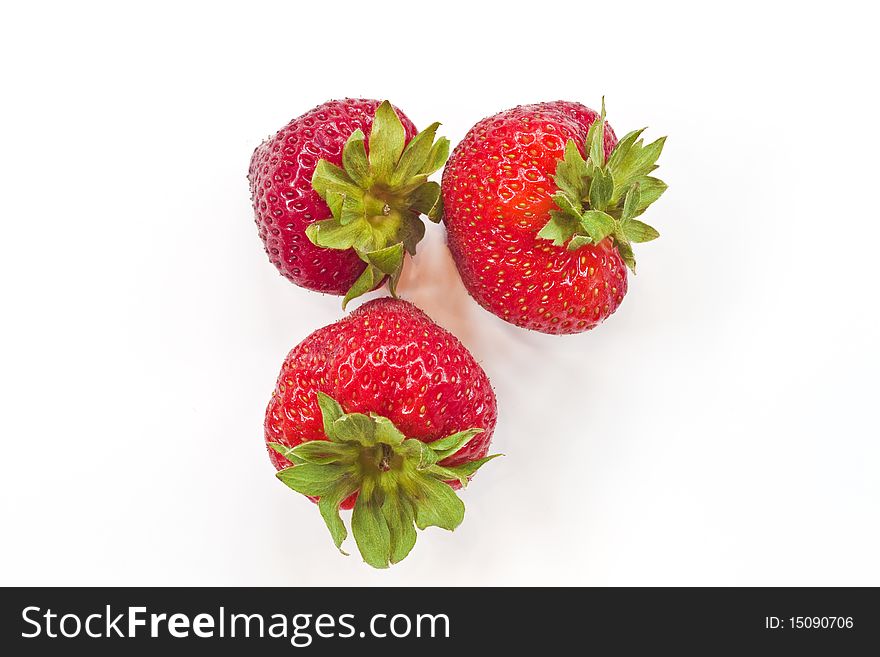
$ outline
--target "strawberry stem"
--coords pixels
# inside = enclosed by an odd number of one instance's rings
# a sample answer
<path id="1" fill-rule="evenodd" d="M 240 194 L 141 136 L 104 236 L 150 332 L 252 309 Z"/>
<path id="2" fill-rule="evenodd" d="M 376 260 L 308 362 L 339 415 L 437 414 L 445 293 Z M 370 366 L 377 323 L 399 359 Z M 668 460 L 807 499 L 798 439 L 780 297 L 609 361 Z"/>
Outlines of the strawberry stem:
<path id="1" fill-rule="evenodd" d="M 386 280 L 393 295 L 402 270 L 405 252 L 414 255 L 425 230 L 421 215 L 437 222 L 442 218 L 442 206 L 439 183 L 427 181 L 428 177 L 443 166 L 449 154 L 449 141 L 444 137 L 434 140 L 440 123 L 434 123 L 405 144 L 405 130 L 392 105 L 385 101 L 377 108 L 369 138 L 359 129 L 351 135 L 344 146 L 342 168 L 320 159 L 312 178 L 312 186 L 330 208 L 331 217 L 311 224 L 305 232 L 309 240 L 319 247 L 343 250 L 354 249 L 367 266 L 344 297 L 343 308 L 352 299 L 372 290 Z"/>
<path id="2" fill-rule="evenodd" d="M 387 418 L 375 414 L 345 413 L 340 404 L 320 391 L 317 395 L 327 440 L 308 441 L 292 448 L 276 443 L 269 443 L 271 448 L 293 463 L 275 475 L 290 488 L 305 495 L 319 498 L 319 508 L 336 546 L 340 548 L 348 533 L 339 515 L 339 504 L 354 492 L 358 493 L 352 517 L 352 533 L 365 562 L 376 568 L 385 568 L 403 559 L 416 543 L 415 527 L 437 526 L 452 531 L 463 521 L 464 506 L 448 482 L 457 481 L 464 486 L 480 466 L 499 455 L 472 460 L 452 467 L 440 464 L 461 450 L 473 437 L 482 432 L 479 428 L 465 430 L 430 443 L 408 438 Z"/>
<path id="3" fill-rule="evenodd" d="M 564 156 L 558 163 L 554 179 L 559 190 L 552 197 L 558 209 L 550 211 L 550 219 L 537 236 L 551 241 L 556 246 L 566 245 L 569 251 L 610 238 L 628 267 L 635 273 L 636 263 L 631 244 L 650 241 L 660 236 L 657 231 L 637 218 L 667 190 L 667 185 L 649 174 L 657 168 L 656 164 L 665 143 L 665 136 L 645 146 L 641 137 L 642 129 L 630 132 L 618 142 L 606 160 L 604 150 L 605 103 L 603 97 L 601 114 L 590 127 L 583 152 L 571 138 L 566 144 Z"/>

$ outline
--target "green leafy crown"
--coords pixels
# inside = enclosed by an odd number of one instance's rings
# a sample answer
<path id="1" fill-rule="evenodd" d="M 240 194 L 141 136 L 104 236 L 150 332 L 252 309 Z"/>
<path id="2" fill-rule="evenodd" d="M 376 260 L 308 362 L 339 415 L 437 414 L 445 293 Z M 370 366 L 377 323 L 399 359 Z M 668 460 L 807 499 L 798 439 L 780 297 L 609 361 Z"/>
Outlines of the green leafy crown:
<path id="1" fill-rule="evenodd" d="M 317 246 L 341 250 L 354 249 L 367 266 L 344 297 L 343 308 L 352 299 L 373 290 L 385 277 L 393 296 L 402 270 L 405 251 L 413 255 L 426 229 L 420 217 L 422 213 L 438 223 L 442 216 L 442 202 L 439 183 L 426 180 L 444 165 L 449 155 L 449 141 L 444 137 L 434 140 L 439 123 L 433 123 L 406 144 L 404 127 L 391 104 L 385 101 L 377 107 L 368 142 L 360 128 L 351 135 L 344 146 L 341 168 L 322 159 L 318 162 L 312 178 L 312 186 L 329 207 L 333 217 L 310 224 L 306 231 L 307 238 Z"/>
<path id="2" fill-rule="evenodd" d="M 559 161 L 554 178 L 558 190 L 552 197 L 558 209 L 550 211 L 551 218 L 537 236 L 550 240 L 557 246 L 567 245 L 568 250 L 575 250 L 587 244 L 597 244 L 609 236 L 628 267 L 635 273 L 635 260 L 631 244 L 650 241 L 660 236 L 653 227 L 637 219 L 667 189 L 667 185 L 649 174 L 657 168 L 656 162 L 664 146 L 665 136 L 645 146 L 641 137 L 644 128 L 630 132 L 619 141 L 606 160 L 604 148 L 605 103 L 603 97 L 601 114 L 589 129 L 584 150 L 587 160 L 582 156 L 574 140 L 567 140 L 563 159 Z"/>
<path id="3" fill-rule="evenodd" d="M 500 455 L 492 455 L 451 467 L 438 464 L 461 450 L 473 437 L 482 432 L 479 428 L 465 430 L 429 443 L 405 437 L 388 418 L 372 414 L 346 413 L 334 399 L 321 392 L 317 393 L 327 440 L 308 441 L 292 448 L 270 442 L 270 447 L 295 464 L 278 472 L 277 477 L 290 488 L 305 495 L 319 498 L 318 508 L 339 551 L 348 533 L 339 513 L 339 505 L 353 493 L 358 492 L 351 520 L 352 533 L 364 561 L 375 568 L 385 568 L 402 560 L 410 551 L 416 542 L 416 531 L 433 525 L 452 531 L 463 521 L 464 505 L 447 481 L 457 481 L 466 486 L 469 478 L 485 463 Z"/>

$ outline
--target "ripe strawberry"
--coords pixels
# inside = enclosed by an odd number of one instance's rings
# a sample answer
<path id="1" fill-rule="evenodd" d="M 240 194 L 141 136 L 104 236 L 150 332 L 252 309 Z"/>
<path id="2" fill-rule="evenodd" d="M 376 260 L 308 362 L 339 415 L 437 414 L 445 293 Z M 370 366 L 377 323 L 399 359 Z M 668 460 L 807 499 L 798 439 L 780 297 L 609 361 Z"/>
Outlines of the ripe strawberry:
<path id="1" fill-rule="evenodd" d="M 419 215 L 439 213 L 439 185 L 426 178 L 441 167 L 448 156 L 449 142 L 443 137 L 434 144 L 437 122 L 419 134 L 409 119 L 386 101 L 348 99 L 324 103 L 294 120 L 254 151 L 248 175 L 258 229 L 270 259 L 284 276 L 296 284 L 312 290 L 346 296 L 345 302 L 380 285 L 388 276 L 392 293 L 403 264 L 404 250 L 412 254 L 425 231 Z"/>
<path id="2" fill-rule="evenodd" d="M 370 301 L 345 318 L 310 335 L 287 355 L 266 413 L 265 436 L 279 480 L 316 502 L 338 548 L 347 534 L 337 510 L 354 507 L 351 530 L 365 562 L 381 569 L 406 557 L 416 539 L 413 523 L 421 529 L 432 525 L 452 530 L 463 520 L 464 506 L 452 489 L 463 486 L 478 468 L 494 456 L 486 456 L 496 420 L 496 401 L 487 376 L 464 346 L 412 304 L 389 297 Z"/>
<path id="3" fill-rule="evenodd" d="M 443 174 L 442 189 L 448 243 L 466 288 L 480 305 L 510 323 L 547 333 L 578 333 L 595 327 L 616 310 L 627 290 L 626 265 L 636 270 L 631 244 L 658 238 L 656 231 L 636 218 L 667 189 L 662 181 L 649 176 L 662 149 L 665 137 L 645 146 L 637 129 L 619 141 L 605 120 L 604 101 L 601 115 L 577 103 L 559 101 L 517 107 L 478 122 L 455 149 Z"/>

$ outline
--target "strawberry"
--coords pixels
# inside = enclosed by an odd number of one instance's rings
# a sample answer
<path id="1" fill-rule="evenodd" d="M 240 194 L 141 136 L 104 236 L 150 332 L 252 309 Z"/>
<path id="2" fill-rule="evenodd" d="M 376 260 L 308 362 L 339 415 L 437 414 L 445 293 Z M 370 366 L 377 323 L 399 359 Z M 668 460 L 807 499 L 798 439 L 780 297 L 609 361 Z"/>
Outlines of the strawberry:
<path id="1" fill-rule="evenodd" d="M 627 291 L 627 267 L 636 271 L 631 244 L 656 239 L 658 232 L 637 218 L 667 189 L 663 182 L 649 175 L 655 169 L 665 138 L 644 146 L 639 129 L 618 140 L 605 118 L 604 99 L 601 114 L 577 103 L 561 101 L 521 106 L 477 122 L 453 152 L 443 174 L 442 193 L 449 246 L 467 290 L 480 305 L 510 323 L 547 333 L 577 333 L 594 328 L 617 309 Z"/>
<path id="2" fill-rule="evenodd" d="M 338 549 L 347 534 L 338 509 L 353 507 L 352 532 L 362 557 L 370 565 L 381 569 L 404 558 L 416 542 L 414 524 L 421 529 L 431 525 L 453 530 L 463 520 L 464 506 L 453 490 L 465 484 L 481 465 L 495 457 L 486 455 L 496 421 L 496 399 L 486 374 L 458 339 L 434 323 L 415 306 L 402 300 L 384 298 L 371 301 L 336 323 L 317 330 L 293 349 L 285 359 L 266 413 L 265 437 L 278 478 L 289 487 L 315 500 Z"/>
<path id="3" fill-rule="evenodd" d="M 419 216 L 424 213 L 439 221 L 439 184 L 427 181 L 428 176 L 442 167 L 449 153 L 449 141 L 442 137 L 434 143 L 438 122 L 418 134 L 410 119 L 386 101 L 350 99 L 326 102 L 294 120 L 254 150 L 248 176 L 258 230 L 270 259 L 283 275 L 296 284 L 312 290 L 345 296 L 344 303 L 379 286 L 387 278 L 392 294 L 403 265 L 404 251 L 413 254 L 425 230 Z"/>

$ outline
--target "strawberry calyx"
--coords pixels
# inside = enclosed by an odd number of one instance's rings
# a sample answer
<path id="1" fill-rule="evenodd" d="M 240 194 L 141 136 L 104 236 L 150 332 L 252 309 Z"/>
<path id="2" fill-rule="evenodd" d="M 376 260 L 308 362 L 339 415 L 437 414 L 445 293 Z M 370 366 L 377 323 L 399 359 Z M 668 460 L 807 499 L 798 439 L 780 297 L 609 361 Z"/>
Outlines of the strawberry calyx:
<path id="1" fill-rule="evenodd" d="M 318 507 L 338 550 L 348 534 L 339 512 L 339 505 L 354 492 L 358 493 L 351 520 L 352 533 L 364 561 L 375 568 L 385 568 L 402 560 L 410 552 L 416 541 L 416 530 L 434 526 L 452 531 L 463 521 L 464 505 L 448 482 L 455 481 L 466 487 L 470 477 L 485 463 L 500 455 L 493 455 L 452 466 L 442 466 L 440 462 L 454 455 L 483 430 L 479 428 L 465 430 L 429 443 L 406 437 L 388 418 L 374 414 L 348 413 L 330 396 L 319 392 L 317 396 L 327 440 L 308 441 L 291 448 L 272 442 L 269 446 L 294 464 L 275 475 L 290 488 L 305 495 L 319 498 Z"/>
<path id="2" fill-rule="evenodd" d="M 538 233 L 538 237 L 550 240 L 557 246 L 567 245 L 568 250 L 575 250 L 589 244 L 596 244 L 610 237 L 627 266 L 635 273 L 636 262 L 631 244 L 654 240 L 660 235 L 655 229 L 637 218 L 668 189 L 664 182 L 650 175 L 656 168 L 666 137 L 645 145 L 641 135 L 645 128 L 630 132 L 618 142 L 606 160 L 604 148 L 605 105 L 603 97 L 601 113 L 589 129 L 584 149 L 585 159 L 574 140 L 567 140 L 563 159 L 558 162 L 554 180 L 559 190 L 552 197 L 558 209 L 550 211 L 550 219 Z"/>
<path id="3" fill-rule="evenodd" d="M 404 127 L 391 104 L 386 100 L 377 107 L 369 138 L 359 129 L 350 136 L 343 148 L 342 168 L 322 159 L 318 162 L 311 181 L 313 187 L 330 209 L 332 217 L 311 224 L 306 231 L 307 238 L 317 246 L 342 250 L 353 249 L 368 266 L 344 296 L 343 307 L 351 300 L 372 290 L 387 278 L 391 294 L 396 296 L 396 286 L 402 270 L 405 251 L 413 255 L 425 231 L 421 214 L 438 223 L 442 216 L 442 202 L 439 184 L 426 179 L 444 165 L 449 155 L 449 141 L 444 137 L 434 140 L 439 123 L 433 123 L 406 144 Z"/>

